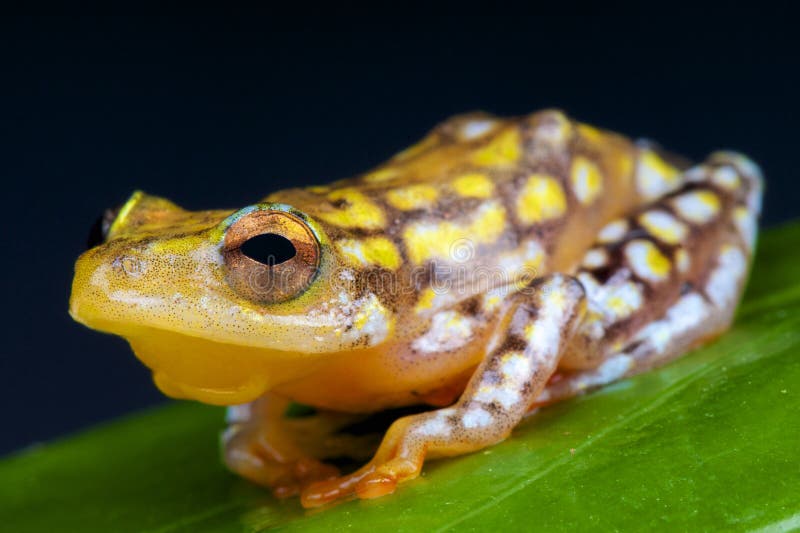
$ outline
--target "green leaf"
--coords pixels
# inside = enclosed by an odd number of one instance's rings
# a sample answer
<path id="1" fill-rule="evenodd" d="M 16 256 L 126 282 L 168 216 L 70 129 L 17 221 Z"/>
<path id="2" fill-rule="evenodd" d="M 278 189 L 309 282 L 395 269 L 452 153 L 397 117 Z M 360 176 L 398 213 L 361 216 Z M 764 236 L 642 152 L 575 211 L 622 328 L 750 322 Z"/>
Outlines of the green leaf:
<path id="1" fill-rule="evenodd" d="M 544 409 L 524 423 L 505 443 L 469 456 L 427 463 L 424 477 L 401 486 L 395 495 L 372 501 L 352 501 L 324 511 L 305 512 L 295 499 L 279 502 L 264 491 L 227 473 L 220 464 L 217 437 L 223 425 L 221 409 L 182 402 L 137 414 L 67 439 L 22 452 L 0 461 L 0 530 L 18 532 L 33 531 L 130 532 L 293 530 L 415 530 L 520 528 L 551 530 L 615 529 L 740 530 L 786 531 L 800 528 L 800 277 L 795 274 L 800 257 L 800 223 L 764 233 L 752 280 L 735 327 L 718 341 L 662 369 L 611 386 L 590 395 Z"/>

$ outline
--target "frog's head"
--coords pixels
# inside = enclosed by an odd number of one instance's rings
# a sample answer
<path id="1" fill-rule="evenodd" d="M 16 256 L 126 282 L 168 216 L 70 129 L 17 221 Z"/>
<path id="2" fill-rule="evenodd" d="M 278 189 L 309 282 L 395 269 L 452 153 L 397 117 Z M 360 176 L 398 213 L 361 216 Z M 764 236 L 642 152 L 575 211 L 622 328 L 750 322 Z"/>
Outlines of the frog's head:
<path id="1" fill-rule="evenodd" d="M 341 269 L 323 227 L 305 214 L 284 204 L 260 203 L 235 211 L 187 211 L 164 199 L 136 192 L 119 211 L 105 217 L 102 243 L 89 249 L 77 261 L 69 312 L 79 323 L 126 338 L 139 358 L 152 369 L 156 383 L 168 395 L 221 404 L 249 402 L 274 386 L 304 377 L 328 354 L 383 340 L 389 327 L 386 312 L 374 296 L 359 294 L 351 272 Z"/>

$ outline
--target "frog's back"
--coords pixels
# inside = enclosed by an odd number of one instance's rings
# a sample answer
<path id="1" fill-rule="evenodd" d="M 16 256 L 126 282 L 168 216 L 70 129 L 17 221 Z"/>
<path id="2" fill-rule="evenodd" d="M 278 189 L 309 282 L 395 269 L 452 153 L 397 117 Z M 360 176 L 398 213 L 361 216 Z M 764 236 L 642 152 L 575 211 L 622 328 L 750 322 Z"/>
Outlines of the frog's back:
<path id="1" fill-rule="evenodd" d="M 662 181 L 678 171 L 648 149 L 638 148 L 624 137 L 571 121 L 562 112 L 550 110 L 505 120 L 481 112 L 457 116 L 438 126 L 419 142 L 367 173 L 327 185 L 281 191 L 271 194 L 266 200 L 289 203 L 325 224 L 334 244 L 343 254 L 352 254 L 354 263 L 405 274 L 397 279 L 414 284 L 417 291 L 431 279 L 417 274 L 456 263 L 470 274 L 481 268 L 496 269 L 501 275 L 489 285 L 504 283 L 534 271 L 537 275 L 573 269 L 600 227 L 642 201 L 641 193 L 632 182 L 635 166 L 647 158 Z"/>

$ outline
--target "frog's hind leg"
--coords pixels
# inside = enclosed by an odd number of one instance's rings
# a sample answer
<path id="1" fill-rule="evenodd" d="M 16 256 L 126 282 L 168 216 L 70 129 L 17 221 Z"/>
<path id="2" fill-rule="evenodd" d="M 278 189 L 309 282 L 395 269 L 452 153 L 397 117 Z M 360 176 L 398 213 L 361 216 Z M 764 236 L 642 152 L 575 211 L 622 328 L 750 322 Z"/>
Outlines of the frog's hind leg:
<path id="1" fill-rule="evenodd" d="M 373 459 L 365 466 L 350 475 L 313 484 L 302 491 L 302 504 L 307 507 L 314 507 L 352 495 L 367 498 L 377 497 L 393 491 L 397 483 L 418 476 L 426 456 L 442 456 L 462 454 L 477 450 L 503 440 L 523 417 L 533 399 L 537 397 L 556 368 L 568 340 L 585 309 L 584 288 L 573 278 L 561 275 L 554 275 L 539 280 L 508 297 L 500 311 L 497 328 L 487 348 L 487 355 L 478 367 L 459 401 L 450 407 L 401 418 L 390 427 Z"/>
<path id="2" fill-rule="evenodd" d="M 224 460 L 231 470 L 254 482 L 272 488 L 277 497 L 287 497 L 297 494 L 302 486 L 313 481 L 333 477 L 338 474 L 338 469 L 321 461 L 325 459 L 347 457 L 364 460 L 363 451 L 375 448 L 369 436 L 360 437 L 342 433 L 338 431 L 363 418 L 362 416 L 331 412 L 319 412 L 313 415 L 293 418 L 286 415 L 290 400 L 269 394 L 251 403 L 228 408 L 228 427 L 222 436 Z"/>
<path id="3" fill-rule="evenodd" d="M 754 243 L 756 219 L 760 208 L 761 180 L 759 169 L 743 156 L 725 152 L 715 154 L 704 164 L 687 171 L 683 188 L 651 204 L 632 216 L 612 223 L 600 233 L 600 242 L 587 255 L 577 275 L 587 291 L 589 314 L 574 337 L 561 365 L 568 372 L 558 374 L 535 404 L 549 403 L 662 364 L 715 337 L 728 328 L 745 283 Z"/>

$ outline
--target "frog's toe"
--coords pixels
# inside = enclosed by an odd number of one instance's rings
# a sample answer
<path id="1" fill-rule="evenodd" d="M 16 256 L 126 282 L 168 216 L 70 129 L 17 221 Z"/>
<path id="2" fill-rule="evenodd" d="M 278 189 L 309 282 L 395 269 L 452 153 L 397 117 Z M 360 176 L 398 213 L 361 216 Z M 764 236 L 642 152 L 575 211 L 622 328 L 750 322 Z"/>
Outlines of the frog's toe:
<path id="1" fill-rule="evenodd" d="M 304 488 L 301 493 L 301 502 L 304 507 L 309 508 L 318 507 L 338 501 L 357 497 L 361 499 L 373 499 L 393 493 L 399 482 L 416 478 L 420 473 L 422 466 L 422 459 L 416 461 L 397 457 L 377 466 L 372 463 L 368 464 L 352 474 L 313 483 Z"/>
<path id="2" fill-rule="evenodd" d="M 280 499 L 298 495 L 303 487 L 313 483 L 336 478 L 339 474 L 339 470 L 333 466 L 311 458 L 303 458 L 286 467 L 283 475 L 277 478 L 271 486 L 274 496 Z"/>

